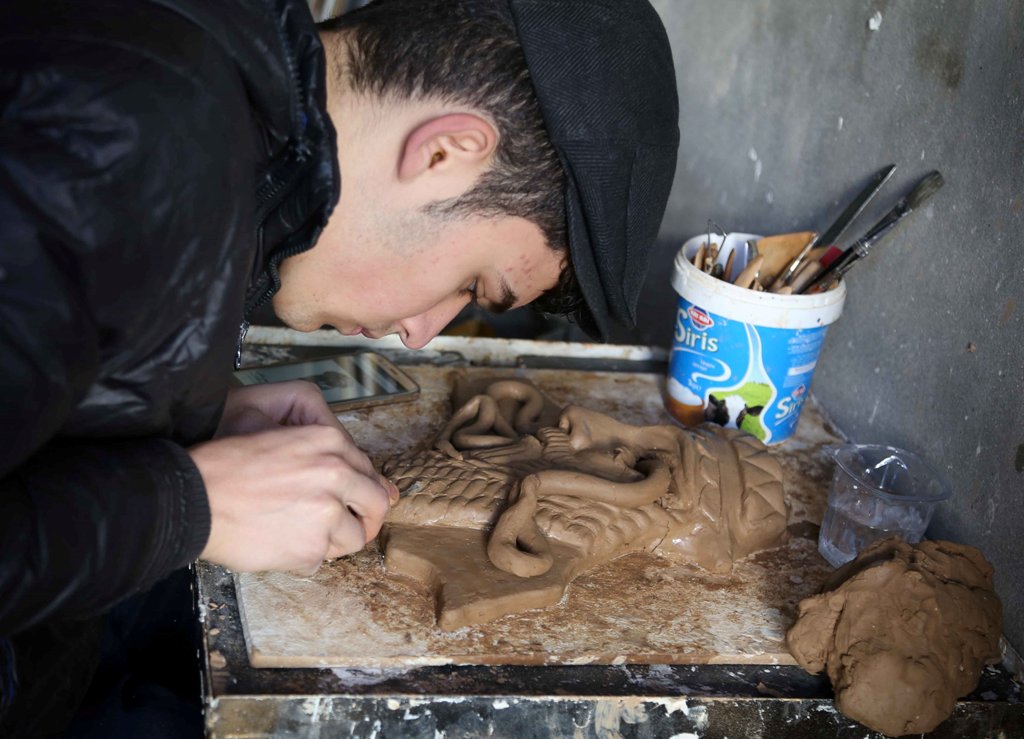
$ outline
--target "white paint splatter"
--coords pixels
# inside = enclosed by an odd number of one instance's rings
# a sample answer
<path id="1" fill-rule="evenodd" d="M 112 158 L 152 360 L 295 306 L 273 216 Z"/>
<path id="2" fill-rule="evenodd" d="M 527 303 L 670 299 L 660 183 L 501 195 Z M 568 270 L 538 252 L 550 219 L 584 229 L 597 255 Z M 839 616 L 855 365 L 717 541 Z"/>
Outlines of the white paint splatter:
<path id="1" fill-rule="evenodd" d="M 837 129 L 838 131 L 842 131 L 844 123 L 844 117 L 839 115 L 837 125 Z"/>
<path id="2" fill-rule="evenodd" d="M 765 195 L 766 202 L 770 205 L 774 202 L 774 194 L 772 190 L 768 190 Z"/>
<path id="3" fill-rule="evenodd" d="M 314 726 L 319 721 L 322 704 L 320 696 L 304 699 L 301 709 L 304 713 L 310 716 L 311 722 Z"/>
<path id="4" fill-rule="evenodd" d="M 921 152 L 920 159 L 923 161 L 925 158 L 925 151 L 923 148 Z"/>
<path id="5" fill-rule="evenodd" d="M 979 442 L 976 448 L 976 457 L 981 455 L 982 450 L 982 446 Z"/>
<path id="6" fill-rule="evenodd" d="M 758 155 L 755 148 L 751 147 L 748 152 L 748 157 L 752 162 L 756 162 L 758 159 Z"/>
<path id="7" fill-rule="evenodd" d="M 690 709 L 687 701 L 684 697 L 680 699 L 666 699 L 663 703 L 667 715 L 670 715 L 680 710 L 687 718 L 690 714 Z"/>
<path id="8" fill-rule="evenodd" d="M 509 704 L 506 700 L 502 699 L 498 699 L 493 702 L 493 708 L 497 710 L 503 710 L 509 708 Z"/>
<path id="9" fill-rule="evenodd" d="M 882 16 L 881 12 L 876 10 L 875 12 L 868 21 L 867 24 L 868 29 L 873 32 L 878 31 L 881 25 L 882 21 Z"/>
<path id="10" fill-rule="evenodd" d="M 693 733 L 687 732 L 677 734 L 673 735 L 668 739 L 700 739 L 699 735 Z"/>
<path id="11" fill-rule="evenodd" d="M 707 729 L 708 723 L 708 710 L 706 706 L 700 705 L 691 708 L 691 713 L 694 719 L 695 727 L 698 731 L 703 731 Z"/>
<path id="12" fill-rule="evenodd" d="M 350 685 L 374 685 L 405 674 L 409 671 L 402 668 L 331 668 L 331 672 L 337 677 Z"/>
<path id="13" fill-rule="evenodd" d="M 876 398 L 870 415 L 868 421 L 869 425 L 872 425 L 878 410 L 880 401 L 878 398 Z"/>

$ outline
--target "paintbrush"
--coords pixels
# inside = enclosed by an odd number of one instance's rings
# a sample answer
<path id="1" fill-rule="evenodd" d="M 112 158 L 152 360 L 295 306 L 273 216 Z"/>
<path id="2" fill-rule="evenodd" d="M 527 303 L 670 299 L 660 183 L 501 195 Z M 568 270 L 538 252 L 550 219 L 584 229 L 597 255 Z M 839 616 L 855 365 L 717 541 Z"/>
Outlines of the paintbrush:
<path id="1" fill-rule="evenodd" d="M 814 236 L 769 286 L 776 286 L 780 288 L 788 284 L 796 277 L 796 273 L 802 268 L 804 260 L 811 251 L 819 246 L 830 246 L 837 242 L 839 238 L 850 224 L 861 212 L 882 187 L 891 177 L 896 168 L 896 164 L 890 164 L 873 175 L 866 185 L 826 231 Z"/>
<path id="2" fill-rule="evenodd" d="M 793 292 L 804 293 L 826 288 L 844 274 L 858 261 L 868 255 L 874 245 L 895 228 L 905 217 L 918 208 L 943 186 L 944 179 L 939 171 L 932 171 L 923 177 L 910 193 L 899 201 L 877 224 L 827 267 L 821 270 L 806 285 L 803 290 Z"/>

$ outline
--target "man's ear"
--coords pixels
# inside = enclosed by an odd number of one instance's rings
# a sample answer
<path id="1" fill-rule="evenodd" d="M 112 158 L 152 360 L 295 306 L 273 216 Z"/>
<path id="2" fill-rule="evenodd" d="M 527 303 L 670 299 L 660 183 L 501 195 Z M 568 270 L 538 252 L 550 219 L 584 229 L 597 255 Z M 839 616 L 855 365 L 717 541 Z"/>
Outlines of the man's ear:
<path id="1" fill-rule="evenodd" d="M 467 112 L 438 116 L 416 126 L 405 139 L 398 166 L 399 180 L 409 181 L 426 172 L 448 173 L 463 170 L 471 173 L 473 182 L 482 166 L 488 163 L 497 145 L 498 135 L 494 127 L 484 118 Z"/>

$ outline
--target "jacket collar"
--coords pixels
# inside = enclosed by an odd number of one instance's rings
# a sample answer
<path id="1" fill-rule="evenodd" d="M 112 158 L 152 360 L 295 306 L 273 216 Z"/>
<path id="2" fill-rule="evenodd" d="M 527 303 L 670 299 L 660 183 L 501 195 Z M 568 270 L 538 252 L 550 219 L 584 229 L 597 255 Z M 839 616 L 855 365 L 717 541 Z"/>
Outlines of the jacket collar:
<path id="1" fill-rule="evenodd" d="M 230 0 L 212 3 L 207 0 L 149 0 L 184 15 L 218 39 L 236 64 L 245 85 L 254 115 L 264 135 L 267 165 L 257 176 L 256 189 L 257 251 L 245 306 L 246 316 L 270 299 L 279 286 L 278 268 L 283 259 L 313 247 L 339 198 L 340 187 L 335 130 L 326 112 L 326 65 L 323 47 L 305 0 Z"/>

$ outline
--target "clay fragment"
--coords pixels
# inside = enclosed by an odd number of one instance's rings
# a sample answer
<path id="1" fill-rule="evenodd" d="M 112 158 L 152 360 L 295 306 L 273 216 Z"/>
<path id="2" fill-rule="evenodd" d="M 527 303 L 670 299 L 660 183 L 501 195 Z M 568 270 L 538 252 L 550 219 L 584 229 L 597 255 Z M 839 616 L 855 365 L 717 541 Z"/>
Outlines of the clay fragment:
<path id="1" fill-rule="evenodd" d="M 460 403 L 436 439 L 435 448 L 401 455 L 386 462 L 383 470 L 402 491 L 402 500 L 391 510 L 382 535 L 388 572 L 416 579 L 434 595 L 439 626 L 452 629 L 559 602 L 571 580 L 584 570 L 632 551 L 666 549 L 715 572 L 728 573 L 734 560 L 786 541 L 786 515 L 780 466 L 755 437 L 716 426 L 688 429 L 671 426 L 631 426 L 589 409 L 572 406 L 560 410 L 530 382 L 500 380 L 455 389 Z"/>
<path id="2" fill-rule="evenodd" d="M 819 595 L 801 601 L 798 620 L 787 633 L 787 644 L 796 661 L 811 674 L 826 671 L 835 691 L 836 706 L 843 714 L 891 737 L 930 732 L 952 713 L 957 699 L 975 689 L 984 666 L 998 661 L 1002 618 L 1001 603 L 992 586 L 993 569 L 976 548 L 945 541 L 925 541 L 915 546 L 894 538 L 877 542 L 835 573 Z"/>

